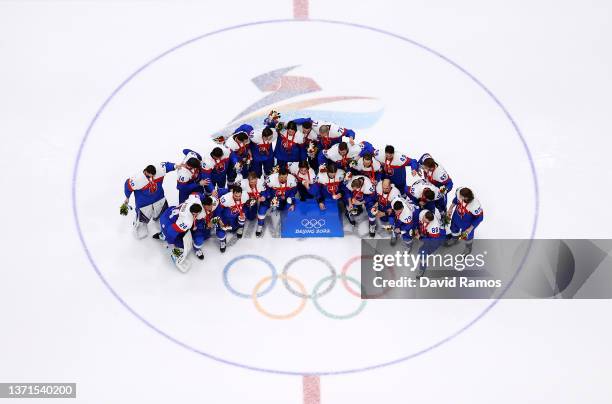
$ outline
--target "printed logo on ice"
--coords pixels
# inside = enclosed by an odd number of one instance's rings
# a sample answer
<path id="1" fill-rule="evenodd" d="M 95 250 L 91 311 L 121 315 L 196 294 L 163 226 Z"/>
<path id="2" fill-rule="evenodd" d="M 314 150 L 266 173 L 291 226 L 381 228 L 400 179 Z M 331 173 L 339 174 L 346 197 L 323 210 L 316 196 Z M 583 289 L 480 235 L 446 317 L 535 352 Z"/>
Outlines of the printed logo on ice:
<path id="1" fill-rule="evenodd" d="M 301 66 L 297 65 L 272 70 L 254 77 L 250 80 L 259 90 L 268 94 L 254 102 L 235 117 L 222 129 L 216 132 L 212 136 L 214 140 L 219 141 L 233 132 L 239 124 L 247 123 L 257 128 L 272 109 L 281 111 L 283 121 L 304 117 L 315 117 L 320 121 L 326 121 L 338 123 L 350 123 L 352 129 L 362 129 L 371 127 L 381 118 L 384 109 L 377 98 L 366 96 L 354 96 L 326 94 L 315 97 L 285 102 L 312 93 L 320 94 L 324 90 L 313 78 L 295 75 L 290 75 L 286 73 Z M 344 110 L 318 109 L 311 109 L 314 107 L 332 103 L 336 105 L 342 102 L 359 102 L 361 108 L 371 109 L 357 112 Z"/>

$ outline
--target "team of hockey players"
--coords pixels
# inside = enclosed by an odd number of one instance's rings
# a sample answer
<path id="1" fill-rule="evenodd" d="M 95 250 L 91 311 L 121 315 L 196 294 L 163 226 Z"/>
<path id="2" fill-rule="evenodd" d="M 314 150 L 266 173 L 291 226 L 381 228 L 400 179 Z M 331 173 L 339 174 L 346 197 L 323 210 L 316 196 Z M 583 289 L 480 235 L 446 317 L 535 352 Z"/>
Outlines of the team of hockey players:
<path id="1" fill-rule="evenodd" d="M 148 234 L 147 225 L 150 220 L 159 220 L 161 231 L 152 237 L 166 241 L 177 265 L 185 258 L 182 236 L 191 231 L 194 254 L 203 260 L 203 243 L 215 233 L 221 253 L 226 250 L 228 231 L 242 238 L 246 221 L 256 221 L 256 237 L 263 235 L 266 216 L 270 210 L 293 210 L 299 202 L 314 198 L 322 210 L 332 203 L 342 203 L 347 221 L 353 226 L 360 215 L 367 216 L 370 236 L 375 237 L 378 222 L 388 231 L 393 244 L 400 240 L 410 249 L 415 238 L 422 240 L 421 252 L 430 253 L 443 244 L 452 245 L 460 239 L 466 240 L 466 253 L 470 252 L 475 230 L 483 219 L 483 211 L 472 190 L 466 187 L 454 188 L 453 181 L 441 164 L 427 153 L 416 160 L 398 151 L 390 144 L 378 151 L 368 142 L 356 138 L 355 132 L 332 123 L 315 121 L 310 118 L 302 118 L 283 123 L 278 112 L 272 110 L 259 129 L 243 123 L 226 138 L 216 138 L 217 146 L 203 154 L 189 149 L 183 150 L 184 158 L 180 164 L 165 162 L 148 166 L 140 173 L 126 180 L 124 188 L 126 198 L 120 209 L 122 216 L 128 213 L 130 195 L 134 194 L 136 216 L 133 227 L 138 238 L 144 238 Z M 178 206 L 168 206 L 162 185 L 166 173 L 177 170 Z M 407 182 L 407 169 L 417 181 Z"/>

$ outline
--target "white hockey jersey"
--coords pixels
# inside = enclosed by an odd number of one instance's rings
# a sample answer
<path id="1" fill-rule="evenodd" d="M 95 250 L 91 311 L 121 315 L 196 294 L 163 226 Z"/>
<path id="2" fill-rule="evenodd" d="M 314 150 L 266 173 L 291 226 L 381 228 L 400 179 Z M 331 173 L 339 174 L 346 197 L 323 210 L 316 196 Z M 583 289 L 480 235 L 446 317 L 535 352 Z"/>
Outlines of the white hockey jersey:
<path id="1" fill-rule="evenodd" d="M 309 166 L 307 173 L 303 174 L 299 173 L 299 162 L 289 162 L 288 165 L 289 172 L 295 176 L 297 180 L 301 183 L 305 182 L 311 185 L 315 182 L 316 178 L 316 174 L 314 170 Z"/>
<path id="2" fill-rule="evenodd" d="M 223 153 L 222 157 L 218 159 L 212 157 L 209 153 L 203 157 L 202 166 L 202 170 L 208 174 L 214 170 L 220 173 L 224 171 L 227 167 L 229 161 L 230 153 L 231 152 L 227 147 L 223 146 L 217 146 L 222 149 Z"/>
<path id="3" fill-rule="evenodd" d="M 266 186 L 273 191 L 276 196 L 286 196 L 286 193 L 296 188 L 297 186 L 297 179 L 292 174 L 288 174 L 287 179 L 285 183 L 280 183 L 278 173 L 274 173 L 267 177 Z"/>
<path id="4" fill-rule="evenodd" d="M 423 197 L 423 191 L 428 188 L 434 192 L 434 200 L 437 200 L 443 197 L 439 190 L 439 188 L 424 179 L 420 179 L 413 183 L 412 185 L 408 186 L 408 194 L 417 200 L 421 200 Z"/>
<path id="5" fill-rule="evenodd" d="M 339 168 L 332 178 L 330 178 L 328 173 L 319 173 L 316 179 L 317 183 L 321 184 L 321 186 L 326 188 L 329 193 L 333 195 L 338 193 L 343 182 L 345 177 L 345 172 Z"/>
<path id="6" fill-rule="evenodd" d="M 419 232 L 423 238 L 424 237 L 437 238 L 441 236 L 441 232 L 442 226 L 440 212 L 436 209 L 433 213 L 434 214 L 434 218 L 431 222 L 427 223 L 424 222 L 424 218 L 426 213 L 430 211 L 426 210 L 422 210 L 419 214 Z"/>
<path id="7" fill-rule="evenodd" d="M 376 186 L 376 191 L 380 207 L 391 207 L 390 203 L 395 199 L 401 196 L 401 192 L 396 188 L 394 184 L 390 183 L 390 190 L 387 194 L 383 190 L 383 184 L 381 180 Z"/>
<path id="8" fill-rule="evenodd" d="M 241 187 L 243 191 L 243 194 L 247 194 L 249 199 L 257 200 L 266 190 L 265 182 L 263 178 L 258 178 L 255 187 L 251 187 L 249 183 L 249 179 L 247 178 L 241 181 Z"/>

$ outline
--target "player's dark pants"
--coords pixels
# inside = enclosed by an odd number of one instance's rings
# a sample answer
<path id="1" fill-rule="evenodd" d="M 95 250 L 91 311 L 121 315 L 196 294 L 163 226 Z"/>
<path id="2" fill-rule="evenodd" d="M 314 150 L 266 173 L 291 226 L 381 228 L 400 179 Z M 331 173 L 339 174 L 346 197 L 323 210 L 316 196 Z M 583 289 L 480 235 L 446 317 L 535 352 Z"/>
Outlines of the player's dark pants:
<path id="1" fill-rule="evenodd" d="M 316 188 L 317 184 L 310 184 L 309 189 L 305 189 L 307 188 L 301 183 L 298 183 L 297 190 L 298 191 L 300 200 L 303 201 L 315 198 L 318 193 L 317 189 Z"/>
<path id="2" fill-rule="evenodd" d="M 458 213 L 455 209 L 452 216 L 450 229 L 453 237 L 457 237 L 472 224 L 468 221 L 464 220 Z M 472 240 L 474 236 L 475 229 L 471 229 L 473 230 L 467 236 L 466 240 Z"/>
<path id="3" fill-rule="evenodd" d="M 267 199 L 266 201 L 257 203 L 247 208 L 245 214 L 247 220 L 253 220 L 257 218 L 257 224 L 263 226 L 267 210 L 270 208 L 270 203 Z"/>
<path id="4" fill-rule="evenodd" d="M 274 165 L 274 157 L 270 157 L 270 158 L 265 160 L 259 161 L 252 161 L 251 166 L 251 170 L 255 172 L 260 179 L 263 173 L 266 175 L 271 175 Z"/>
<path id="5" fill-rule="evenodd" d="M 200 227 L 192 232 L 193 243 L 194 249 L 201 249 L 205 241 L 211 237 L 212 233 L 212 229 L 208 228 L 200 228 Z M 226 238 L 225 232 L 220 227 L 216 227 L 216 235 L 219 240 L 222 240 Z"/>

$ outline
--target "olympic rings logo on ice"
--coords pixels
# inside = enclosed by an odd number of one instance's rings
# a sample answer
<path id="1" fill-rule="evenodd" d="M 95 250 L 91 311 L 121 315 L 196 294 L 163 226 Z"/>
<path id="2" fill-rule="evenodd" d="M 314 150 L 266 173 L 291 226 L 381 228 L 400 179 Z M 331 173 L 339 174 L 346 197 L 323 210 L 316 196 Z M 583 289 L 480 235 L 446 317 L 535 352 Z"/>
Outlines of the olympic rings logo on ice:
<path id="1" fill-rule="evenodd" d="M 325 219 L 302 219 L 301 223 L 303 227 L 309 229 L 311 228 L 318 229 L 324 226 L 325 226 L 326 222 Z"/>
<path id="2" fill-rule="evenodd" d="M 275 265 L 263 256 L 252 254 L 237 256 L 228 262 L 223 271 L 223 282 L 228 291 L 238 297 L 251 300 L 259 313 L 271 319 L 284 320 L 290 319 L 301 313 L 305 307 L 308 300 L 312 300 L 315 307 L 321 314 L 329 318 L 343 320 L 355 317 L 364 309 L 367 302 L 357 290 L 361 291 L 362 285 L 357 279 L 347 275 L 347 271 L 352 264 L 360 260 L 361 256 L 352 257 L 344 265 L 339 275 L 335 268 L 328 260 L 321 256 L 312 254 L 306 254 L 297 256 L 288 261 L 283 268 L 282 273 L 278 274 Z M 229 281 L 229 271 L 236 263 L 243 260 L 256 260 L 264 263 L 270 269 L 270 275 L 265 276 L 256 283 L 250 293 L 241 292 L 232 287 Z M 289 312 L 277 314 L 269 312 L 259 300 L 274 289 L 279 278 L 289 292 L 300 299 L 299 304 Z M 316 283 L 310 294 L 300 280 L 289 274 L 290 267 L 299 261 L 308 259 L 316 260 L 329 270 L 330 274 L 324 277 Z M 331 292 L 339 281 L 340 280 L 345 290 L 352 296 L 361 300 L 358 306 L 353 312 L 337 314 L 324 309 L 320 301 L 322 297 Z M 348 286 L 353 283 L 354 287 Z"/>

